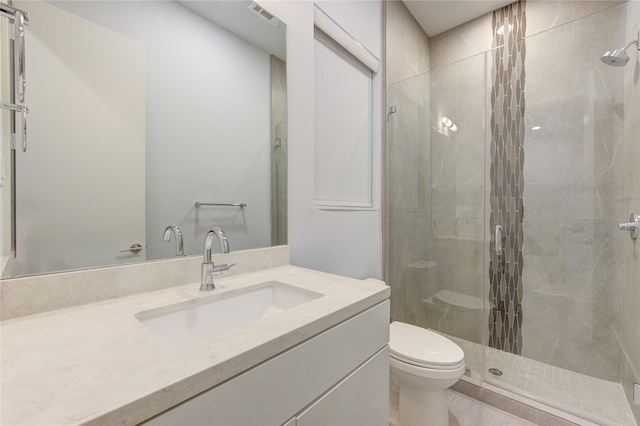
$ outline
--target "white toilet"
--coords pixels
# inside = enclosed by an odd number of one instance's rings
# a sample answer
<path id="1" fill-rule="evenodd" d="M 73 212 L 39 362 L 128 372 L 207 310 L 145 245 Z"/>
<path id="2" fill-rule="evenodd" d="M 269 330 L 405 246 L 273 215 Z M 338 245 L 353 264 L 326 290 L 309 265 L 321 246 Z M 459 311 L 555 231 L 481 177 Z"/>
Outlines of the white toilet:
<path id="1" fill-rule="evenodd" d="M 390 389 L 391 409 L 390 423 L 398 426 L 439 425 L 448 425 L 448 409 L 444 391 L 463 376 L 465 370 L 463 350 L 452 341 L 432 331 L 408 324 L 396 321 L 390 324 Z M 395 403 L 397 406 L 397 420 L 394 414 Z"/>

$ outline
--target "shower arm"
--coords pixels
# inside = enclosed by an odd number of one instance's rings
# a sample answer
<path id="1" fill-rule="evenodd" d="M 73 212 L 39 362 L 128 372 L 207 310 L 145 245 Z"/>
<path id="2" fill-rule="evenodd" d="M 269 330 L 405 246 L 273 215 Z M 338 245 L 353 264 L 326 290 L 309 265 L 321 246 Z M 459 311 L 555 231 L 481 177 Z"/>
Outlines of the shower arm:
<path id="1" fill-rule="evenodd" d="M 625 50 L 635 44 L 638 50 L 640 50 L 640 30 L 637 35 L 636 39 L 635 39 L 631 41 L 622 49 L 620 50 Z"/>

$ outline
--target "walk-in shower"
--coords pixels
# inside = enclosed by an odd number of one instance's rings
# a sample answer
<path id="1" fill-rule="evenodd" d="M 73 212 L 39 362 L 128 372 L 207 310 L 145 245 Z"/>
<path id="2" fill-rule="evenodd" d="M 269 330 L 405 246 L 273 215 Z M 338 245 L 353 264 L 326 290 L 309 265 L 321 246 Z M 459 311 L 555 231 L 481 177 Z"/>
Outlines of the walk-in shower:
<path id="1" fill-rule="evenodd" d="M 541 25 L 530 15 L 526 17 L 523 2 L 493 14 L 492 42 L 484 52 L 442 65 L 439 49 L 451 48 L 451 43 L 432 44 L 432 57 L 441 62 L 431 71 L 391 85 L 388 92 L 387 174 L 389 225 L 388 279 L 392 289 L 392 313 L 397 319 L 439 331 L 463 347 L 472 378 L 496 385 L 603 424 L 636 424 L 622 388 L 621 274 L 620 243 L 630 241 L 617 227 L 630 216 L 623 206 L 623 149 L 625 112 L 624 69 L 608 67 L 598 59 L 612 46 L 622 46 L 626 37 L 626 3 L 618 3 L 554 27 Z M 538 12 L 550 2 L 534 2 Z M 631 55 L 636 67 L 640 67 L 636 51 Z M 456 132 L 446 125 L 455 122 Z"/>

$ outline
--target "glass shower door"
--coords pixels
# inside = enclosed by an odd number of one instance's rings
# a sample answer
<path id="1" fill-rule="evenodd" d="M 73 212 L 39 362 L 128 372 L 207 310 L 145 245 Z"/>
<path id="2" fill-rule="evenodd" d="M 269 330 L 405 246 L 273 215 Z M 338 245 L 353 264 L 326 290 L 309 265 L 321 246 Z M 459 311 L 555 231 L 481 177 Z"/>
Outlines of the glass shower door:
<path id="1" fill-rule="evenodd" d="M 389 279 L 391 287 L 392 315 L 396 319 L 436 331 L 449 337 L 463 347 L 471 375 L 482 378 L 482 334 L 486 328 L 483 311 L 483 237 L 485 187 L 484 182 L 485 106 L 485 56 L 479 55 L 395 84 L 389 89 L 388 142 L 387 174 L 389 185 Z"/>
<path id="2" fill-rule="evenodd" d="M 430 154 L 430 203 L 432 213 L 430 223 L 430 237 L 427 241 L 430 260 L 434 265 L 436 279 L 423 303 L 427 313 L 427 327 L 444 334 L 460 345 L 464 349 L 468 373 L 477 378 L 482 378 L 482 344 L 485 331 L 483 284 L 485 203 L 484 160 L 486 123 L 485 118 L 486 93 L 485 88 L 485 56 L 481 54 L 431 71 L 430 122 L 431 145 Z"/>
<path id="3" fill-rule="evenodd" d="M 431 205 L 429 201 L 430 167 L 429 74 L 426 73 L 390 86 L 388 103 L 391 107 L 387 120 L 389 133 L 387 150 L 389 223 L 389 279 L 391 287 L 392 316 L 398 320 L 426 327 L 426 313 L 421 305 L 421 301 L 435 281 L 433 265 L 428 256 L 428 241 L 430 233 Z"/>

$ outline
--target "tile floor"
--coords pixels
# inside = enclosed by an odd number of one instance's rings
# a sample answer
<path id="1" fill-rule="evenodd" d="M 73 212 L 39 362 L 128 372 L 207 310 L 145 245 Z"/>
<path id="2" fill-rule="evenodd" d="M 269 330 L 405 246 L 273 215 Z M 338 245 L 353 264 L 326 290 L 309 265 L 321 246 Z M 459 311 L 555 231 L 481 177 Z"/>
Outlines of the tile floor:
<path id="1" fill-rule="evenodd" d="M 494 367 L 500 369 L 504 375 L 498 377 L 487 373 L 485 380 L 490 383 L 534 399 L 539 399 L 574 414 L 602 424 L 637 426 L 621 385 L 621 384 L 598 379 L 491 348 L 487 348 L 485 355 L 485 364 L 487 369 Z M 482 346 L 462 339 L 448 336 L 463 348 L 465 355 L 467 367 L 471 369 L 472 377 L 482 380 Z"/>
<path id="2" fill-rule="evenodd" d="M 447 400 L 449 407 L 449 426 L 532 426 L 535 424 L 502 411 L 454 391 L 446 390 Z"/>

